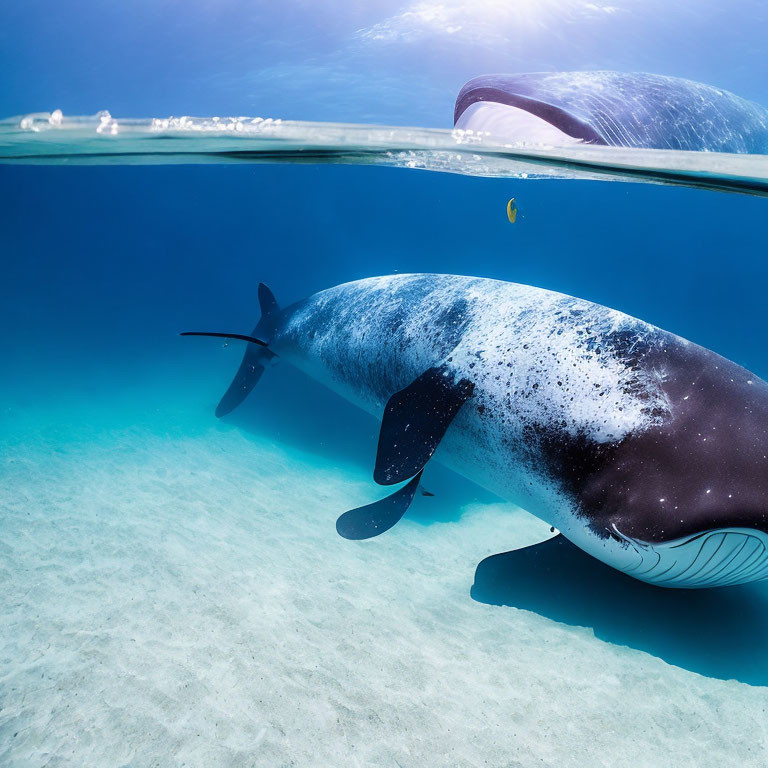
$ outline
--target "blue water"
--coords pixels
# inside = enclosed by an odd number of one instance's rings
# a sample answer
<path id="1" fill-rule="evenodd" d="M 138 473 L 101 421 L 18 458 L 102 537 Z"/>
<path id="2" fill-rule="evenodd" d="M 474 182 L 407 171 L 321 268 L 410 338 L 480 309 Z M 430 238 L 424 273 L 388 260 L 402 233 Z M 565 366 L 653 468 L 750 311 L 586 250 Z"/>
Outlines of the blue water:
<path id="1" fill-rule="evenodd" d="M 765 764 L 768 745 L 762 727 L 768 682 L 768 589 L 762 584 L 710 594 L 663 593 L 582 560 L 560 575 L 561 559 L 524 582 L 517 563 L 505 575 L 474 568 L 485 556 L 545 537 L 548 529 L 512 512 L 506 538 L 494 534 L 500 500 L 438 468 L 429 484 L 437 502 L 420 500 L 385 548 L 346 549 L 335 539 L 335 515 L 377 493 L 367 485 L 378 433 L 374 421 L 285 366 L 268 371 L 244 409 L 218 424 L 212 412 L 240 359 L 241 347 L 176 335 L 193 328 L 250 332 L 258 317 L 256 285 L 265 281 L 283 305 L 340 282 L 397 271 L 482 275 L 552 289 L 614 307 L 699 343 L 766 377 L 766 199 L 677 188 L 601 182 L 497 180 L 382 168 L 286 165 L 186 167 L 0 167 L 0 254 L 0 445 L 5 489 L 0 506 L 0 583 L 7 595 L 0 644 L 0 762 L 9 765 L 465 765 Z M 451 127 L 453 99 L 464 81 L 482 72 L 591 68 L 645 70 L 702 80 L 768 105 L 765 55 L 768 8 L 758 0 L 733 3 L 587 3 L 446 4 L 351 3 L 137 2 L 123 6 L 71 0 L 60 4 L 29 2 L 0 7 L 0 116 L 58 108 L 71 115 L 249 114 L 289 118 Z M 505 203 L 514 195 L 520 212 L 514 226 L 507 221 Z"/>
<path id="2" fill-rule="evenodd" d="M 255 289 L 262 280 L 285 305 L 325 287 L 367 276 L 397 272 L 467 273 L 531 284 L 586 298 L 625 311 L 717 351 L 761 375 L 766 375 L 763 300 L 768 270 L 763 253 L 765 200 L 707 192 L 590 182 L 487 180 L 397 170 L 342 167 L 95 168 L 2 168 L 7 269 L 2 286 L 3 327 L 14 330 L 5 337 L 6 354 L 33 379 L 42 360 L 76 376 L 83 366 L 131 368 L 201 351 L 173 335 L 187 326 L 250 330 L 258 317 Z M 514 195 L 520 210 L 518 226 L 509 225 L 504 207 Z"/>

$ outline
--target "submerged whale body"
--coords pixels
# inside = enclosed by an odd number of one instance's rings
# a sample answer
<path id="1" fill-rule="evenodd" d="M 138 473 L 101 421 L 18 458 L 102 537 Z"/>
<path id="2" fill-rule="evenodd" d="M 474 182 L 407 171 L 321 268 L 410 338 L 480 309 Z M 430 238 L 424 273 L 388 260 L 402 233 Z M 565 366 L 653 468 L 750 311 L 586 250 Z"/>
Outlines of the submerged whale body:
<path id="1" fill-rule="evenodd" d="M 383 485 L 405 484 L 387 498 L 341 515 L 336 525 L 340 534 L 351 539 L 369 538 L 391 527 L 402 517 L 417 490 L 422 472 L 432 455 L 453 470 L 557 527 L 571 542 L 598 559 L 641 580 L 669 587 L 708 587 L 743 583 L 768 577 L 768 385 L 743 368 L 698 345 L 607 307 L 539 288 L 488 279 L 446 275 L 416 274 L 365 279 L 328 289 L 281 311 L 267 288 L 259 287 L 262 317 L 251 336 L 226 335 L 250 340 L 241 368 L 216 411 L 220 416 L 238 406 L 275 354 L 382 420 L 373 479 Z"/>
<path id="2" fill-rule="evenodd" d="M 768 152 L 768 109 L 718 88 L 685 79 L 651 74 L 603 71 L 483 75 L 467 82 L 457 96 L 453 121 L 457 128 L 485 131 L 516 142 L 558 145 L 579 142 L 611 146 L 759 154 Z"/>

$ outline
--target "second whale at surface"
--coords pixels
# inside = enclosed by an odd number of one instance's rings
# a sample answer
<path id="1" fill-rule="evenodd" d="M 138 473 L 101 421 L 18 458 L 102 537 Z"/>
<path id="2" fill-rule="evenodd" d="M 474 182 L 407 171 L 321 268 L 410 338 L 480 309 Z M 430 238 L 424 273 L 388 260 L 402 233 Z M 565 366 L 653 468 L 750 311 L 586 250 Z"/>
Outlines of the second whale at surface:
<path id="1" fill-rule="evenodd" d="M 486 132 L 513 142 L 559 146 L 576 143 L 639 148 L 760 154 L 768 153 L 768 109 L 722 89 L 686 79 L 653 74 L 606 71 L 563 72 L 483 75 L 466 83 L 457 97 L 454 114 L 455 128 Z"/>

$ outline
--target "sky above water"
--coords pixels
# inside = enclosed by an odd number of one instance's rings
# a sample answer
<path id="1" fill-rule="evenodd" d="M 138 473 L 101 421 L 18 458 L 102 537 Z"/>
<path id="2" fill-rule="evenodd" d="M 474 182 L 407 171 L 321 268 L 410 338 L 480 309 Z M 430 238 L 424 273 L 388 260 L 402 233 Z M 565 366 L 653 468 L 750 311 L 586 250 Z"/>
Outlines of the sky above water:
<path id="1" fill-rule="evenodd" d="M 672 3 L 667 0 L 441 0 L 366 0 L 250 2 L 243 0 L 137 0 L 105 3 L 101 0 L 28 0 L 0 5 L 0 66 L 3 72 L 0 106 L 2 116 L 61 108 L 65 114 L 91 114 L 106 108 L 116 116 L 239 114 L 293 119 L 414 124 L 442 127 L 450 125 L 455 94 L 466 80 L 483 73 L 576 69 L 612 69 L 655 72 L 701 80 L 768 104 L 768 85 L 765 41 L 768 37 L 768 4 L 762 0 L 690 0 Z"/>

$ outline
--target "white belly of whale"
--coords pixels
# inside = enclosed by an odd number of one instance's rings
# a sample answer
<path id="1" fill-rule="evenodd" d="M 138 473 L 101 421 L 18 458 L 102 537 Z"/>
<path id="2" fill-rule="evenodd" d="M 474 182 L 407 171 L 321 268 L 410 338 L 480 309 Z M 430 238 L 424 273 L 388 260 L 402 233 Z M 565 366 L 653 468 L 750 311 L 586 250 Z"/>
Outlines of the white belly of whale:
<path id="1" fill-rule="evenodd" d="M 659 586 L 679 588 L 704 588 L 736 585 L 760 580 L 768 577 L 768 534 L 754 529 L 738 528 L 722 528 L 699 533 L 667 542 L 659 543 L 644 542 L 618 533 L 627 545 L 620 554 L 615 552 L 616 557 L 611 564 L 633 577 Z"/>

